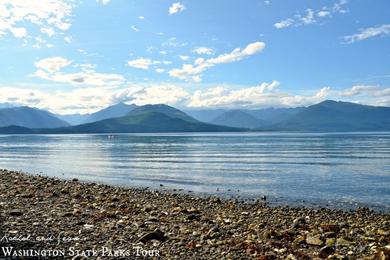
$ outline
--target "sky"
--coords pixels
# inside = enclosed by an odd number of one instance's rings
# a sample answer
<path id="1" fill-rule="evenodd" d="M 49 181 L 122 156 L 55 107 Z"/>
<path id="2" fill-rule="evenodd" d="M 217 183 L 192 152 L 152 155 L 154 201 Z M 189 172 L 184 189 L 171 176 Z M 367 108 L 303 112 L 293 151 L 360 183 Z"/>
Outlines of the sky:
<path id="1" fill-rule="evenodd" d="M 379 106 L 390 106 L 390 1 L 386 0 L 298 0 L 294 1 L 274 0 L 172 0 L 30 0 L 0 0 L 0 103 L 31 106 L 61 114 L 90 113 L 120 102 L 133 103 L 138 105 L 162 103 L 185 109 L 291 107 L 312 105 L 327 99 L 340 100 Z"/>

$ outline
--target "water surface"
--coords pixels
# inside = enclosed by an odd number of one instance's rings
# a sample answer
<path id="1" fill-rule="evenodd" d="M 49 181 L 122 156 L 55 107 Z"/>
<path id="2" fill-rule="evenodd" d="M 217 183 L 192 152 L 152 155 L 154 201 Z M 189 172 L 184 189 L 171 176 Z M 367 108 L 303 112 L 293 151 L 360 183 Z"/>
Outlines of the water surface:
<path id="1" fill-rule="evenodd" d="M 266 195 L 272 203 L 300 203 L 304 200 L 306 204 L 328 204 L 335 207 L 364 205 L 383 210 L 390 210 L 390 133 L 333 133 L 327 134 L 287 133 L 223 133 L 213 134 L 120 134 L 108 139 L 108 135 L 24 135 L 0 136 L 0 167 L 4 168 L 67 178 L 77 177 L 81 180 L 136 187 L 160 188 L 161 183 L 164 189 L 181 189 L 199 194 L 228 196 L 251 199 Z"/>

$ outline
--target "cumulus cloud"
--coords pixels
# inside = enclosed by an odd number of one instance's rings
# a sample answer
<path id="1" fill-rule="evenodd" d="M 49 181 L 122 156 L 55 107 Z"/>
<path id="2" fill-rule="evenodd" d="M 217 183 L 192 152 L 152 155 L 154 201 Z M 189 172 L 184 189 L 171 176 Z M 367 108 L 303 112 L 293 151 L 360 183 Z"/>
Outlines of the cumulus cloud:
<path id="1" fill-rule="evenodd" d="M 13 27 L 9 29 L 13 35 L 14 37 L 19 38 L 23 38 L 27 36 L 27 32 L 26 28 L 22 27 Z"/>
<path id="2" fill-rule="evenodd" d="M 384 24 L 379 26 L 362 29 L 361 28 L 360 32 L 349 36 L 344 36 L 344 41 L 347 43 L 353 43 L 357 41 L 360 41 L 379 36 L 389 36 L 390 34 L 390 24 Z"/>
<path id="3" fill-rule="evenodd" d="M 184 80 L 191 80 L 199 82 L 201 74 L 206 70 L 219 64 L 228 63 L 239 61 L 246 57 L 254 55 L 262 51 L 265 47 L 265 43 L 261 42 L 255 42 L 247 45 L 244 49 L 236 48 L 232 52 L 220 55 L 216 57 L 207 59 L 197 59 L 194 64 L 195 65 L 190 64 L 186 64 L 182 65 L 182 68 L 178 69 L 173 69 L 169 71 L 169 76 L 177 78 Z"/>
<path id="4" fill-rule="evenodd" d="M 278 29 L 281 29 L 286 28 L 292 25 L 293 25 L 294 20 L 290 18 L 289 18 L 285 20 L 283 20 L 274 24 L 274 27 Z"/>
<path id="5" fill-rule="evenodd" d="M 5 86 L 0 86 L 0 103 L 9 103 L 32 106 L 53 111 L 59 113 L 82 113 L 93 112 L 119 102 L 134 103 L 139 105 L 163 103 L 181 108 L 230 108 L 234 109 L 247 108 L 286 107 L 306 106 L 315 104 L 329 98 L 339 100 L 350 101 L 365 104 L 385 106 L 390 106 L 390 88 L 384 88 L 379 86 L 359 85 L 339 90 L 333 90 L 329 87 L 324 87 L 315 92 L 302 95 L 283 90 L 278 81 L 260 83 L 256 86 L 245 87 L 241 86 L 217 85 L 213 87 L 207 87 L 200 90 L 190 91 L 185 85 L 164 83 L 130 84 L 125 87 L 115 88 L 104 87 L 98 88 L 94 87 L 72 88 L 61 91 L 55 90 L 42 92 L 36 89 Z"/>
<path id="6" fill-rule="evenodd" d="M 301 21 L 305 24 L 310 24 L 316 22 L 315 18 L 314 17 L 314 11 L 311 9 L 307 9 L 306 12 L 307 12 L 306 16 L 301 17 Z"/>
<path id="7" fill-rule="evenodd" d="M 132 103 L 139 105 L 152 104 L 158 104 L 162 103 L 174 106 L 180 105 L 189 97 L 189 93 L 181 87 L 175 85 L 165 84 L 161 84 L 153 86 L 145 86 L 136 84 L 132 84 L 124 89 L 118 91 L 111 96 L 111 103 L 125 102 Z"/>
<path id="8" fill-rule="evenodd" d="M 190 57 L 185 55 L 180 55 L 179 58 L 184 61 L 186 61 L 190 59 Z"/>
<path id="9" fill-rule="evenodd" d="M 37 70 L 32 76 L 38 77 L 43 79 L 61 83 L 69 84 L 75 86 L 88 86 L 109 87 L 113 87 L 118 86 L 124 83 L 126 79 L 122 75 L 110 73 L 100 73 L 93 70 L 84 71 L 72 73 L 65 73 L 61 72 L 51 73 L 41 70 Z"/>
<path id="10" fill-rule="evenodd" d="M 381 97 L 386 96 L 390 96 L 390 88 L 382 88 L 378 86 L 370 85 L 355 85 L 350 88 L 345 89 L 337 92 L 338 95 L 342 97 L 351 97 L 364 96 Z"/>
<path id="11" fill-rule="evenodd" d="M 170 15 L 175 14 L 181 12 L 185 10 L 185 6 L 181 3 L 179 2 L 175 2 L 177 3 L 173 3 L 169 8 L 169 13 Z"/>
<path id="12" fill-rule="evenodd" d="M 4 103 L 8 102 L 13 104 L 24 105 L 48 110 L 52 112 L 65 114 L 78 113 L 87 113 L 94 112 L 103 108 L 109 104 L 112 93 L 109 89 L 103 88 L 81 88 L 71 89 L 68 91 L 52 91 L 54 92 L 45 91 L 45 92 L 35 89 L 24 88 L 11 86 L 0 86 L 0 102 Z"/>
<path id="13" fill-rule="evenodd" d="M 205 55 L 210 55 L 214 54 L 214 50 L 210 48 L 206 47 L 198 47 L 192 50 L 194 51 L 191 52 L 201 55 L 207 54 Z"/>
<path id="14" fill-rule="evenodd" d="M 61 57 L 50 57 L 48 58 L 42 59 L 34 63 L 34 64 L 37 69 L 31 76 L 55 82 L 69 84 L 77 86 L 83 85 L 92 86 L 117 86 L 122 84 L 125 80 L 123 76 L 118 74 L 108 73 L 99 73 L 93 70 L 93 64 L 82 64 L 76 67 L 81 67 L 83 71 L 77 72 L 71 72 L 65 73 L 60 71 L 69 65 L 73 62 L 65 58 Z"/>
<path id="15" fill-rule="evenodd" d="M 49 36 L 50 37 L 52 37 L 55 33 L 54 29 L 50 28 L 49 28 L 44 27 L 40 29 L 41 32 Z"/>
<path id="16" fill-rule="evenodd" d="M 217 87 L 204 90 L 199 90 L 194 93 L 188 105 L 189 107 L 198 108 L 202 107 L 217 108 L 250 108 L 273 107 L 289 107 L 310 105 L 324 100 L 327 96 L 331 88 L 324 88 L 320 90 L 312 96 L 293 95 L 291 94 L 276 90 L 280 82 L 274 81 L 270 83 L 263 83 L 258 86 L 239 89 L 240 90 L 230 90 L 224 87 Z"/>
<path id="17" fill-rule="evenodd" d="M 128 66 L 136 68 L 141 69 L 147 70 L 152 63 L 153 65 L 153 61 L 151 59 L 139 58 L 134 60 L 128 61 Z"/>
<path id="18" fill-rule="evenodd" d="M 325 10 L 320 10 L 322 11 L 318 11 L 317 14 L 318 17 L 325 17 L 330 16 L 331 13 L 329 11 Z"/>
<path id="19" fill-rule="evenodd" d="M 167 65 L 172 64 L 170 63 L 172 62 L 163 60 L 163 61 L 156 60 L 152 60 L 147 58 L 139 58 L 134 60 L 128 61 L 128 66 L 140 69 L 148 70 L 149 69 L 151 65 L 156 65 L 160 64 Z"/>
<path id="20" fill-rule="evenodd" d="M 42 33 L 50 36 L 54 35 L 56 29 L 61 31 L 65 31 L 69 29 L 71 25 L 70 21 L 70 17 L 72 13 L 72 0 L 44 0 L 36 1 L 14 0 L 2 0 L 0 3 L 0 37 L 4 36 L 10 33 L 15 37 L 19 38 L 23 38 L 28 36 L 26 28 L 22 27 L 22 25 L 31 24 L 37 26 Z"/>
<path id="21" fill-rule="evenodd" d="M 66 59 L 67 58 L 59 57 L 50 57 L 48 58 L 42 59 L 34 63 L 35 65 L 38 69 L 42 69 L 50 73 L 52 73 L 56 72 L 69 65 L 73 62 Z"/>

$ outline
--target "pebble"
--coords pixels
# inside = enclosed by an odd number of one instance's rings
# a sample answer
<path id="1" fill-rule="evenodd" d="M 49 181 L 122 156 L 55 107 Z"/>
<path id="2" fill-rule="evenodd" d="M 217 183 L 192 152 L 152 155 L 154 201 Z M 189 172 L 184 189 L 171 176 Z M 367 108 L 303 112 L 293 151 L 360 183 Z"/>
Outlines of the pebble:
<path id="1" fill-rule="evenodd" d="M 317 246 L 321 246 L 325 243 L 320 239 L 320 235 L 315 235 L 317 236 L 311 236 L 307 237 L 305 241 L 306 241 L 307 244 Z"/>
<path id="2" fill-rule="evenodd" d="M 388 212 L 376 212 L 364 208 L 354 211 L 327 209 L 316 209 L 304 207 L 270 206 L 261 200 L 254 203 L 241 202 L 233 199 L 227 200 L 216 197 L 202 198 L 177 190 L 179 193 L 137 188 L 128 189 L 99 184 L 89 184 L 78 181 L 68 181 L 2 170 L 0 174 L 0 231 L 15 236 L 22 236 L 29 232 L 34 237 L 56 235 L 64 231 L 67 237 L 85 237 L 86 241 L 69 241 L 61 243 L 61 247 L 68 248 L 73 246 L 83 250 L 105 246 L 122 249 L 140 246 L 149 249 L 158 249 L 162 259 L 317 259 L 390 259 L 389 252 L 390 217 Z M 36 248 L 58 247 L 57 241 L 34 242 Z M 26 248 L 23 243 L 12 242 L 14 248 Z"/>
<path id="3" fill-rule="evenodd" d="M 10 216 L 12 216 L 16 217 L 21 216 L 23 215 L 23 211 L 20 209 L 12 209 L 9 213 Z"/>

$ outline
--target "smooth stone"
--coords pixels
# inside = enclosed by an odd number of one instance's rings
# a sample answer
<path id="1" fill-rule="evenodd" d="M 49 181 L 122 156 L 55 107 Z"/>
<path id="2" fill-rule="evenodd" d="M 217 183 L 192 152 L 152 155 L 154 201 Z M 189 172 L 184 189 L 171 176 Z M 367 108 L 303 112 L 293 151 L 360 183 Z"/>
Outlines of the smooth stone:
<path id="1" fill-rule="evenodd" d="M 306 241 L 307 244 L 317 246 L 321 246 L 325 243 L 320 239 L 320 237 L 318 234 L 317 236 L 307 237 L 305 241 Z"/>
<path id="2" fill-rule="evenodd" d="M 23 211 L 20 209 L 14 209 L 10 211 L 9 214 L 11 216 L 12 216 L 16 217 L 21 216 L 23 215 Z"/>
<path id="3" fill-rule="evenodd" d="M 321 248 L 319 252 L 319 256 L 322 258 L 327 258 L 327 257 L 335 252 L 335 249 L 333 247 L 325 246 Z"/>
<path id="4" fill-rule="evenodd" d="M 151 240 L 165 241 L 167 238 L 165 236 L 164 232 L 158 229 L 157 229 L 152 232 L 146 234 L 141 237 L 138 241 L 144 243 L 145 243 Z"/>

